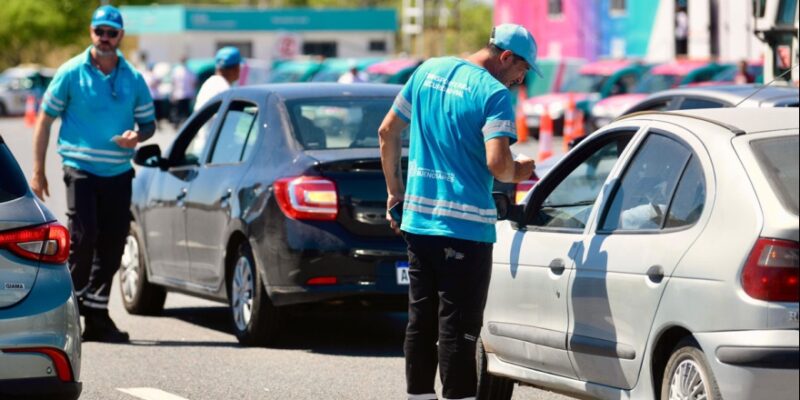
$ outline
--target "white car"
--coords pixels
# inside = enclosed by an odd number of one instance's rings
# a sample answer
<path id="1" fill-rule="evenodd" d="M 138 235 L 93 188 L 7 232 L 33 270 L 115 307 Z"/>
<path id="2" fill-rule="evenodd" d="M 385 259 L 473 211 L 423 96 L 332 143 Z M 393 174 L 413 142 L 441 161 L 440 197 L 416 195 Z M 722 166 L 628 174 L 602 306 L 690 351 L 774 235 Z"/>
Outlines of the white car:
<path id="1" fill-rule="evenodd" d="M 651 112 L 625 116 L 583 140 L 528 193 L 524 206 L 509 206 L 511 219 L 498 223 L 491 281 L 479 348 L 480 366 L 479 399 L 510 399 L 515 381 L 581 397 L 608 399 L 798 399 L 800 376 L 798 368 L 798 287 L 800 248 L 798 241 L 798 109 L 746 109 L 726 108 L 663 113 Z"/>

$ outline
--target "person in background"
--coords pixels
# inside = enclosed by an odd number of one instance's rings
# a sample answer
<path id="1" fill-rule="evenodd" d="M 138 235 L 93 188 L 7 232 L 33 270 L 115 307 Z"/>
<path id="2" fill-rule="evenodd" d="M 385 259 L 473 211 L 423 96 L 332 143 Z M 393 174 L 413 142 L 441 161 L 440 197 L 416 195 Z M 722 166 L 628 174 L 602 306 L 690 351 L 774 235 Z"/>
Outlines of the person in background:
<path id="1" fill-rule="evenodd" d="M 144 79 L 154 103 L 155 114 L 155 118 L 157 125 L 159 120 L 166 118 L 166 114 L 169 107 L 166 100 L 159 90 L 162 80 L 154 71 L 154 63 L 147 63 L 141 73 Z"/>
<path id="2" fill-rule="evenodd" d="M 536 71 L 536 41 L 524 27 L 512 24 L 504 24 L 494 28 L 489 42 L 486 47 L 464 59 L 453 57 L 433 58 L 422 64 L 403 88 L 379 128 L 380 153 L 388 191 L 387 210 L 402 202 L 402 220 L 400 228 L 408 245 L 409 271 L 409 315 L 404 347 L 408 399 L 435 400 L 434 383 L 438 364 L 444 399 L 467 399 L 475 397 L 477 388 L 475 349 L 482 325 L 489 284 L 497 211 L 491 192 L 494 179 L 504 182 L 519 182 L 531 177 L 535 162 L 525 157 L 514 160 L 509 146 L 516 140 L 515 117 L 509 88 L 521 83 L 529 69 Z M 403 181 L 401 167 L 402 133 L 410 125 L 407 184 Z M 395 230 L 398 225 L 388 211 L 387 216 Z"/>
<path id="3" fill-rule="evenodd" d="M 350 61 L 348 71 L 340 76 L 337 83 L 344 83 L 348 84 L 353 83 L 363 83 L 368 81 L 366 74 L 358 69 L 357 63 L 354 61 Z"/>
<path id="4" fill-rule="evenodd" d="M 188 118 L 191 113 L 191 103 L 194 98 L 196 91 L 196 84 L 197 80 L 195 75 L 186 65 L 186 57 L 183 57 L 180 64 L 176 65 L 173 69 L 171 74 L 172 80 L 171 109 L 172 113 L 171 120 L 176 129 L 180 127 L 184 121 Z"/>
<path id="5" fill-rule="evenodd" d="M 125 59 L 118 49 L 124 34 L 122 16 L 117 8 L 105 5 L 95 9 L 91 21 L 90 34 L 93 45 L 60 67 L 46 91 L 34 131 L 34 165 L 30 188 L 42 201 L 50 194 L 45 171 L 45 159 L 52 123 L 60 116 L 62 121 L 57 142 L 58 152 L 62 158 L 67 197 L 68 217 L 71 244 L 68 262 L 80 311 L 84 317 L 83 341 L 127 342 L 130 335 L 118 329 L 107 313 L 112 279 L 119 266 L 130 224 L 131 187 L 134 171 L 130 162 L 137 144 L 150 138 L 155 132 L 155 115 L 153 102 L 143 77 Z"/>
<path id="6" fill-rule="evenodd" d="M 679 7 L 676 9 L 675 20 L 675 28 L 674 32 L 675 40 L 675 48 L 676 56 L 684 56 L 688 55 L 688 46 L 689 24 L 688 15 L 685 7 Z"/>
<path id="7" fill-rule="evenodd" d="M 230 88 L 240 77 L 242 58 L 239 50 L 236 47 L 228 46 L 218 50 L 215 56 L 215 61 L 216 69 L 215 74 L 208 78 L 204 83 L 200 89 L 195 102 L 194 110 L 198 110 L 209 100 L 216 95 Z"/>
<path id="8" fill-rule="evenodd" d="M 741 84 L 754 83 L 756 79 L 748 70 L 748 64 L 746 60 L 741 60 L 738 64 L 737 72 L 734 78 L 734 82 L 737 84 Z"/>

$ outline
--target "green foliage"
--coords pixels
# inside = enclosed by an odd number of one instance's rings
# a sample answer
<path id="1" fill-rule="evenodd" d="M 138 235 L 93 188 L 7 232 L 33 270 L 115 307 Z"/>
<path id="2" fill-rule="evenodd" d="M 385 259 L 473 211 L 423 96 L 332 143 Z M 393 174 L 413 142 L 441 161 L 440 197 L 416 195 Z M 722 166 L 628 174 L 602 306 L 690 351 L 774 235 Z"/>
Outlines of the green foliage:
<path id="1" fill-rule="evenodd" d="M 0 0 L 0 69 L 26 62 L 58 64 L 85 48 L 89 43 L 88 28 L 92 11 L 101 4 L 101 0 Z M 436 17 L 429 17 L 426 26 L 426 36 L 430 27 L 445 46 L 437 45 L 429 54 L 438 55 L 442 53 L 455 54 L 480 48 L 485 42 L 492 23 L 492 8 L 479 0 L 434 0 L 426 2 L 434 6 L 443 5 L 452 11 L 446 27 L 442 28 Z M 402 0 L 161 0 L 110 0 L 113 5 L 147 5 L 155 3 L 166 4 L 248 6 L 289 7 L 392 7 L 400 11 Z"/>

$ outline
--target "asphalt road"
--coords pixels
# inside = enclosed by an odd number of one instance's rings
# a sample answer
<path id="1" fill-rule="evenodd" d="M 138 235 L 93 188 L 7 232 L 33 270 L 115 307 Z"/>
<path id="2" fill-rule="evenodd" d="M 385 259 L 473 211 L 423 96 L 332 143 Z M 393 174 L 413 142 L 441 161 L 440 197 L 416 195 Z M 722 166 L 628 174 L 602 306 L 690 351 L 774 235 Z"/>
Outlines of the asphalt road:
<path id="1" fill-rule="evenodd" d="M 113 287 L 109 312 L 120 328 L 130 332 L 132 342 L 126 345 L 84 343 L 80 377 L 84 387 L 81 399 L 160 400 L 203 399 L 404 399 L 404 364 L 402 350 L 403 332 L 407 317 L 404 313 L 390 313 L 317 309 L 290 318 L 283 340 L 274 348 L 244 348 L 239 346 L 229 327 L 228 311 L 224 305 L 173 293 L 168 295 L 164 314 L 157 317 L 129 316 L 122 307 L 118 289 Z M 25 127 L 21 118 L 0 118 L 0 132 L 29 177 L 32 167 L 32 129 Z M 48 150 L 47 167 L 51 196 L 45 202 L 62 222 L 66 222 L 64 185 L 61 179 L 60 158 L 55 152 L 56 123 Z M 516 386 L 513 399 L 565 400 L 570 398 L 528 387 Z M 153 139 L 164 147 L 175 134 L 165 125 Z M 514 151 L 535 156 L 535 144 L 515 145 Z"/>

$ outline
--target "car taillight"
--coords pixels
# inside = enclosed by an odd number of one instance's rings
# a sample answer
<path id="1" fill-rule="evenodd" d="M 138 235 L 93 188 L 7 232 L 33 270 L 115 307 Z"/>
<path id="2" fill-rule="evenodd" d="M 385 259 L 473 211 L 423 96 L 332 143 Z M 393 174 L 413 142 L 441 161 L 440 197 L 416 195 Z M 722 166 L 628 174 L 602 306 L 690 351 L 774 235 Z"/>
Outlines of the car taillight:
<path id="1" fill-rule="evenodd" d="M 307 220 L 336 220 L 338 211 L 337 193 L 335 183 L 322 177 L 306 176 L 283 178 L 276 181 L 274 185 L 274 193 L 279 206 L 286 216 L 294 219 Z"/>
<path id="2" fill-rule="evenodd" d="M 55 222 L 48 224 L 18 229 L 4 232 L 0 232 L 0 249 L 4 248 L 23 258 L 51 263 L 62 263 L 67 260 L 69 253 L 69 232 L 65 227 Z"/>
<path id="3" fill-rule="evenodd" d="M 24 348 L 2 349 L 2 352 L 11 353 L 36 353 L 45 355 L 51 359 L 55 368 L 58 378 L 63 382 L 69 382 L 73 381 L 73 375 L 71 366 L 65 353 L 59 349 L 43 347 L 38 347 L 34 348 Z"/>
<path id="4" fill-rule="evenodd" d="M 515 195 L 514 204 L 521 204 L 528 192 L 538 181 L 538 179 L 534 180 L 528 180 L 522 181 L 516 184 L 515 191 Z"/>
<path id="5" fill-rule="evenodd" d="M 749 256 L 741 277 L 743 289 L 748 295 L 756 299 L 779 302 L 800 302 L 800 292 L 798 292 L 798 279 L 800 275 L 800 246 L 797 242 L 773 239 L 759 238 Z"/>

